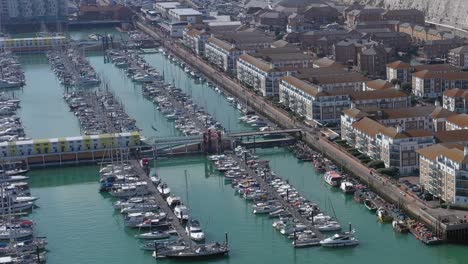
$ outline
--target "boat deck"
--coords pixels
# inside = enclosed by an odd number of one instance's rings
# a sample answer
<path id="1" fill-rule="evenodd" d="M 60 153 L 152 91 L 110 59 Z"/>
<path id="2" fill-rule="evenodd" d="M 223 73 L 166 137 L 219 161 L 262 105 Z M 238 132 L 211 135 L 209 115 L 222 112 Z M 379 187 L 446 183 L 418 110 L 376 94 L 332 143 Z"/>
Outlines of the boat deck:
<path id="1" fill-rule="evenodd" d="M 273 197 L 279 201 L 284 209 L 289 213 L 297 220 L 302 224 L 306 225 L 309 229 L 313 231 L 319 239 L 325 238 L 324 234 L 316 228 L 315 228 L 313 224 L 304 217 L 290 204 L 282 197 L 266 182 L 264 178 L 261 177 L 253 171 L 250 167 L 246 166 L 245 162 L 241 159 L 234 155 L 230 155 L 237 163 L 238 161 L 239 166 L 246 170 L 249 176 L 254 178 L 260 185 L 262 189 L 267 192 L 270 197 Z"/>
<path id="2" fill-rule="evenodd" d="M 178 234 L 179 238 L 183 239 L 184 242 L 188 245 L 192 242 L 184 228 L 167 203 L 157 190 L 156 187 L 153 183 L 150 178 L 140 165 L 137 160 L 132 160 L 131 163 L 133 167 L 137 170 L 137 172 L 141 179 L 147 181 L 149 189 L 151 193 L 155 198 L 158 205 L 166 214 L 171 223 Z"/>

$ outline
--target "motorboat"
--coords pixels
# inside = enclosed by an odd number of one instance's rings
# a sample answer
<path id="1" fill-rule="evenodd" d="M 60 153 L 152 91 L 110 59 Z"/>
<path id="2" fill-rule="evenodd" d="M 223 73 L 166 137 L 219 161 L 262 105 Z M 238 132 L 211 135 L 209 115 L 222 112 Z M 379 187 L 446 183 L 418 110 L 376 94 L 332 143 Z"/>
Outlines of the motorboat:
<path id="1" fill-rule="evenodd" d="M 160 194 L 164 197 L 166 197 L 170 195 L 170 189 L 167 184 L 163 183 L 162 183 L 158 185 L 157 189 Z"/>
<path id="2" fill-rule="evenodd" d="M 406 222 L 400 219 L 394 219 L 392 222 L 392 228 L 396 231 L 400 233 L 408 233 L 409 231 L 408 224 L 407 226 Z"/>
<path id="3" fill-rule="evenodd" d="M 320 231 L 327 232 L 332 231 L 336 231 L 341 230 L 341 225 L 336 221 L 328 221 L 323 223 L 317 224 L 314 226 Z"/>
<path id="4" fill-rule="evenodd" d="M 190 220 L 185 228 L 187 233 L 191 239 L 197 242 L 200 242 L 205 240 L 205 235 L 200 226 L 199 222 L 196 220 Z"/>
<path id="5" fill-rule="evenodd" d="M 341 174 L 336 171 L 329 171 L 324 174 L 324 178 L 325 182 L 332 186 L 333 187 L 339 187 L 342 179 L 343 178 Z"/>
<path id="6" fill-rule="evenodd" d="M 292 243 L 295 248 L 302 248 L 306 247 L 319 246 L 320 244 L 320 240 L 316 235 L 316 234 L 310 231 L 309 232 L 305 231 L 295 235 Z"/>
<path id="7" fill-rule="evenodd" d="M 200 259 L 215 258 L 224 256 L 229 253 L 229 249 L 228 245 L 222 245 L 218 243 L 209 244 L 197 245 L 190 247 L 185 247 L 184 249 L 168 250 L 160 250 L 153 252 L 153 258 L 164 258 L 185 259 L 192 259 L 196 260 Z"/>
<path id="8" fill-rule="evenodd" d="M 162 239 L 166 239 L 170 237 L 170 235 L 168 232 L 164 231 L 154 231 L 145 233 L 139 234 L 134 236 L 137 238 L 142 239 L 152 239 L 157 240 Z"/>
<path id="9" fill-rule="evenodd" d="M 342 191 L 343 192 L 347 194 L 353 194 L 355 192 L 355 188 L 354 184 L 348 181 L 343 181 L 342 183 L 341 181 L 340 188 Z"/>
<path id="10" fill-rule="evenodd" d="M 170 196 L 166 198 L 166 201 L 171 208 L 175 208 L 176 206 L 181 205 L 181 198 L 177 196 Z"/>
<path id="11" fill-rule="evenodd" d="M 364 201 L 364 205 L 367 209 L 371 211 L 375 211 L 377 210 L 377 206 L 375 204 L 371 199 L 365 199 Z"/>
<path id="12" fill-rule="evenodd" d="M 359 244 L 359 240 L 355 238 L 353 230 L 352 232 L 347 232 L 340 234 L 335 234 L 334 236 L 326 238 L 325 239 L 320 241 L 320 245 L 324 246 L 325 247 L 346 247 L 355 246 Z"/>
<path id="13" fill-rule="evenodd" d="M 380 221 L 384 223 L 387 222 L 391 222 L 393 219 L 393 217 L 385 208 L 381 207 L 379 208 L 378 208 L 376 213 Z"/>
<path id="14" fill-rule="evenodd" d="M 29 228 L 7 228 L 4 226 L 0 228 L 0 240 L 20 239 L 24 239 L 33 236 L 33 230 Z"/>
<path id="15" fill-rule="evenodd" d="M 179 205 L 174 208 L 174 213 L 176 217 L 180 220 L 185 221 L 187 221 L 189 218 L 188 208 L 184 205 Z"/>

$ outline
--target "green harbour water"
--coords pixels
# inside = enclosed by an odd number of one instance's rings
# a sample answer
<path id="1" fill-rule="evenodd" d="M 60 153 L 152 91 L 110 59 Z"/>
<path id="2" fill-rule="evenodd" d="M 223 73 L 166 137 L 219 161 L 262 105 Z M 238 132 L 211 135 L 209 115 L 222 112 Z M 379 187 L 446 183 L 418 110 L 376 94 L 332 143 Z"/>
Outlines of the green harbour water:
<path id="1" fill-rule="evenodd" d="M 203 263 L 227 263 L 231 264 L 266 263 L 374 264 L 416 263 L 435 264 L 468 264 L 467 247 L 456 245 L 425 246 L 410 235 L 395 234 L 390 225 L 379 223 L 376 217 L 348 196 L 325 185 L 320 175 L 315 174 L 311 163 L 298 162 L 287 149 L 275 149 L 257 150 L 257 155 L 271 161 L 271 166 L 275 172 L 287 179 L 305 196 L 330 213 L 332 204 L 341 225 L 345 228 L 351 221 L 362 244 L 354 248 L 339 249 L 317 248 L 294 249 L 289 241 L 273 229 L 271 219 L 253 215 L 250 203 L 235 195 L 234 191 L 212 167 L 209 161 L 202 155 L 156 160 L 154 168 L 175 194 L 179 195 L 188 204 L 194 217 L 199 220 L 209 241 L 224 241 L 225 232 L 229 233 L 231 252 L 228 258 L 198 262 Z M 55 264 L 67 263 L 71 264 L 106 263 L 120 264 L 129 263 L 156 263 L 150 253 L 139 250 L 139 242 L 133 238 L 135 231 L 124 228 L 122 217 L 114 212 L 111 198 L 98 193 L 98 166 L 72 166 L 60 168 L 35 169 L 29 173 L 32 194 L 39 197 L 38 206 L 30 216 L 37 224 L 38 234 L 47 236 L 49 243 L 48 263 Z M 24 88 L 14 91 L 14 96 L 22 100 L 19 114 L 25 127 L 27 136 L 33 138 L 42 138 L 80 135 L 80 129 L 77 121 L 62 99 L 64 89 L 58 82 L 43 55 L 27 55 L 21 57 L 28 83 Z M 145 137 L 162 137 L 179 135 L 171 123 L 167 121 L 141 93 L 141 87 L 133 83 L 117 68 L 110 64 L 105 64 L 102 56 L 92 54 L 89 58 L 93 66 L 124 105 L 128 114 L 135 118 Z M 191 95 L 196 103 L 206 108 L 227 130 L 238 131 L 250 129 L 237 121 L 240 114 L 224 97 L 205 85 L 196 84 L 180 69 L 160 54 L 145 55 L 148 62 L 164 73 L 167 80 Z M 185 263 L 180 261 L 158 260 L 158 263 Z M 185 170 L 188 174 L 186 186 Z M 153 125 L 158 131 L 152 130 Z"/>

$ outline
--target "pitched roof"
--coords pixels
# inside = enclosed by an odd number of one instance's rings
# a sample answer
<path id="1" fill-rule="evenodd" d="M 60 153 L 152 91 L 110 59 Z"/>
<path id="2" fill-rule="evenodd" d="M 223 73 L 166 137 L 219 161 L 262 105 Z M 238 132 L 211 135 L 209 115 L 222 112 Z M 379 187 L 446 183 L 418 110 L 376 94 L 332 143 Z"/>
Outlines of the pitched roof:
<path id="1" fill-rule="evenodd" d="M 410 69 L 411 67 L 411 65 L 406 63 L 399 60 L 395 61 L 386 65 L 388 68 L 395 69 Z"/>
<path id="2" fill-rule="evenodd" d="M 244 61 L 250 64 L 255 66 L 261 70 L 267 72 L 271 71 L 274 68 L 272 64 L 270 64 L 262 60 L 248 54 L 244 54 L 240 55 L 239 59 Z"/>
<path id="3" fill-rule="evenodd" d="M 325 93 L 323 92 L 319 92 L 319 91 L 318 87 L 308 82 L 306 82 L 293 76 L 285 76 L 281 78 L 283 81 L 288 83 L 293 86 L 303 91 L 312 96 L 325 95 Z"/>
<path id="4" fill-rule="evenodd" d="M 468 80 L 468 72 L 434 72 L 427 70 L 417 72 L 413 73 L 413 76 L 423 79 L 427 79 L 432 78 L 447 80 Z"/>
<path id="5" fill-rule="evenodd" d="M 455 89 L 451 89 L 444 91 L 443 95 L 447 97 L 456 98 L 458 97 L 463 98 L 468 98 L 468 90 L 461 89 L 457 88 L 453 88 Z"/>
<path id="6" fill-rule="evenodd" d="M 385 80 L 379 79 L 371 81 L 370 81 L 366 83 L 366 86 L 369 88 L 373 90 L 383 90 L 395 87 L 391 84 L 391 83 Z"/>
<path id="7" fill-rule="evenodd" d="M 458 114 L 447 109 L 440 106 L 438 106 L 430 114 L 432 118 L 446 118 Z"/>
<path id="8" fill-rule="evenodd" d="M 339 68 L 343 68 L 345 67 L 344 65 L 333 60 L 325 57 L 314 61 L 314 65 L 315 65 L 320 68 L 331 67 Z"/>
<path id="9" fill-rule="evenodd" d="M 215 37 L 212 37 L 208 39 L 208 43 L 209 42 L 227 51 L 238 50 L 235 46 L 223 40 L 219 39 Z"/>
<path id="10" fill-rule="evenodd" d="M 387 89 L 385 90 L 361 91 L 357 92 L 353 92 L 349 94 L 352 100 L 354 101 L 367 100 L 371 100 L 389 98 L 395 98 L 408 97 L 410 96 L 402 91 L 394 89 Z"/>
<path id="11" fill-rule="evenodd" d="M 416 72 L 425 70 L 434 71 L 446 72 L 451 71 L 460 71 L 460 69 L 450 64 L 424 64 L 422 65 L 417 65 L 413 67 Z"/>
<path id="12" fill-rule="evenodd" d="M 369 114 L 368 113 L 357 108 L 350 108 L 343 110 L 343 114 L 349 116 L 353 118 L 360 118 L 369 116 Z"/>
<path id="13" fill-rule="evenodd" d="M 437 157 L 442 156 L 446 157 L 449 159 L 459 163 L 464 163 L 464 164 L 468 163 L 468 156 L 465 156 L 464 151 L 464 145 L 456 143 L 447 143 L 443 144 L 439 144 L 433 145 L 416 151 L 424 157 L 433 161 L 436 161 Z"/>
<path id="14" fill-rule="evenodd" d="M 464 114 L 459 114 L 451 116 L 447 118 L 447 122 L 451 123 L 463 128 L 468 127 L 468 114 L 462 113 Z"/>
<path id="15" fill-rule="evenodd" d="M 398 132 L 396 128 L 392 127 L 384 127 L 386 128 L 380 130 L 380 133 L 389 137 L 393 139 L 412 138 L 423 137 L 431 137 L 433 136 L 431 131 L 423 130 L 410 130 Z"/>
<path id="16" fill-rule="evenodd" d="M 380 116 L 376 116 L 376 118 L 385 119 L 396 119 L 407 118 L 422 117 L 430 115 L 430 114 L 435 108 L 435 106 L 424 106 L 422 107 L 398 108 L 392 109 L 381 109 L 377 112 L 381 115 Z"/>
<path id="17" fill-rule="evenodd" d="M 468 46 L 463 46 L 450 50 L 450 52 L 457 53 L 468 53 Z"/>
<path id="18" fill-rule="evenodd" d="M 353 123 L 352 126 L 359 131 L 363 133 L 372 137 L 375 137 L 380 131 L 381 130 L 385 128 L 385 126 L 374 120 L 367 117 L 365 117 L 358 121 Z"/>
<path id="19" fill-rule="evenodd" d="M 468 142 L 468 129 L 463 129 L 459 130 L 439 131 L 434 133 L 434 136 L 439 143 L 460 142 Z"/>

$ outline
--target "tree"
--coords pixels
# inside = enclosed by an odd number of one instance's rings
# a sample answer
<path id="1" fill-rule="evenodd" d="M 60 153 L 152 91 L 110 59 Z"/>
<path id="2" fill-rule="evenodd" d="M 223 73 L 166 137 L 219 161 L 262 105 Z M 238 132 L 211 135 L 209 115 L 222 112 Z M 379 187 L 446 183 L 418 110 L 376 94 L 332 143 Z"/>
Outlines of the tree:
<path id="1" fill-rule="evenodd" d="M 402 83 L 397 79 L 393 79 L 390 81 L 393 85 L 398 85 L 396 84 L 400 85 Z"/>
<path id="2" fill-rule="evenodd" d="M 387 168 L 383 168 L 377 169 L 377 172 L 385 175 L 393 177 L 397 177 L 399 174 L 399 169 L 395 167 L 391 167 Z"/>
<path id="3" fill-rule="evenodd" d="M 375 160 L 373 161 L 372 161 L 368 163 L 367 164 L 368 167 L 376 169 L 383 168 L 385 168 L 385 164 L 384 161 L 380 160 Z"/>
<path id="4" fill-rule="evenodd" d="M 408 83 L 403 83 L 401 87 L 403 90 L 404 91 L 410 93 L 412 92 L 412 84 L 407 82 Z"/>

